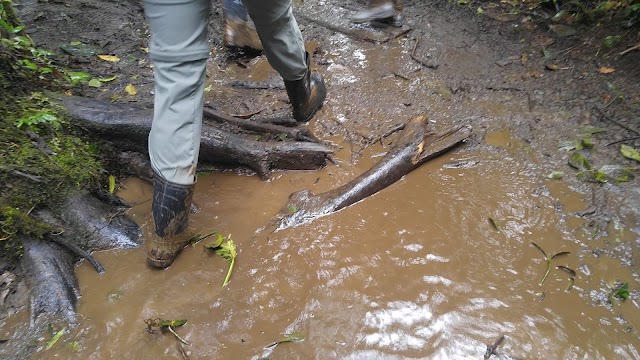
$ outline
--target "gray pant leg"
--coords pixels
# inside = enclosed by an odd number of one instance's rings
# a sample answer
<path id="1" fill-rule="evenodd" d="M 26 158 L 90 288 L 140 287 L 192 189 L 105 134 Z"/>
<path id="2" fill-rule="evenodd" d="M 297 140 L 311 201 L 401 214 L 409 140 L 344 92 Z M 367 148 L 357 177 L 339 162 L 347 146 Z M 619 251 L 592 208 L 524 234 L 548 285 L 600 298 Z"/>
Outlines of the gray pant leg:
<path id="1" fill-rule="evenodd" d="M 150 57 L 154 65 L 155 83 L 154 118 L 149 138 L 149 153 L 153 169 L 167 180 L 178 184 L 189 185 L 195 183 L 195 174 L 199 151 L 206 63 L 209 51 L 207 40 L 207 24 L 210 5 L 210 0 L 145 0 L 145 11 L 151 28 Z"/>
<path id="2" fill-rule="evenodd" d="M 299 80 L 303 78 L 306 73 L 307 69 L 303 38 L 292 12 L 292 0 L 243 0 L 263 45 L 265 54 L 271 66 L 287 81 Z"/>

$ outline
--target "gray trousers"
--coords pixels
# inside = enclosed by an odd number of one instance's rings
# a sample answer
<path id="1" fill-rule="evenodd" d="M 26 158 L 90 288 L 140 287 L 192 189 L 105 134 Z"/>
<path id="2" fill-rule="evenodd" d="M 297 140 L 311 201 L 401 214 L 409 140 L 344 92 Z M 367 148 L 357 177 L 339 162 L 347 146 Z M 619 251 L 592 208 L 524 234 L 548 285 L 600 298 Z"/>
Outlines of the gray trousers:
<path id="1" fill-rule="evenodd" d="M 149 153 L 153 170 L 172 183 L 189 185 L 194 183 L 199 151 L 206 64 L 209 54 L 207 27 L 211 0 L 144 0 L 145 12 L 150 25 L 151 35 L 149 54 L 154 67 L 155 83 L 154 118 L 149 138 Z M 287 82 L 304 78 L 307 69 L 303 39 L 292 12 L 291 0 L 242 0 L 255 25 L 269 63 Z"/>

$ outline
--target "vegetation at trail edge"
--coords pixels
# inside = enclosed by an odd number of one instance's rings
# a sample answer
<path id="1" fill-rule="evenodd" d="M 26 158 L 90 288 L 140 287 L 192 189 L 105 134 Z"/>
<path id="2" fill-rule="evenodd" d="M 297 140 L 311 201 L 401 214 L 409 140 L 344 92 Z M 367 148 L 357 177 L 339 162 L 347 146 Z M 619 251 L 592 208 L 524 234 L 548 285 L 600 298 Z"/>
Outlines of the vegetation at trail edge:
<path id="1" fill-rule="evenodd" d="M 51 228 L 30 215 L 36 207 L 55 207 L 70 191 L 89 188 L 97 183 L 102 173 L 97 148 L 74 135 L 64 118 L 61 109 L 46 95 L 48 91 L 61 91 L 77 83 L 82 76 L 55 64 L 54 54 L 46 50 L 39 49 L 24 31 L 24 27 L 17 18 L 10 1 L 0 0 L 0 99 L 0 182 L 3 186 L 0 191 L 0 238 L 5 254 L 12 255 L 19 254 L 19 245 L 15 240 L 18 233 L 40 237 Z"/>

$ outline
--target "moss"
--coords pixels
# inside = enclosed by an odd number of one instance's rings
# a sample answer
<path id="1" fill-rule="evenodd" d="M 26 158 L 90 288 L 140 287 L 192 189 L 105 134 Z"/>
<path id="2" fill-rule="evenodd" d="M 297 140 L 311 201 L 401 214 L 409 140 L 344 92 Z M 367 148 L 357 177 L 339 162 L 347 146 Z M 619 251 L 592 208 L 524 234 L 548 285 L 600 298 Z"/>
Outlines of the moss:
<path id="1" fill-rule="evenodd" d="M 34 84 L 41 86 L 36 72 L 12 72 L 10 81 L 14 86 L 3 89 L 3 95 L 0 99 L 0 182 L 3 186 L 0 191 L 0 239 L 5 250 L 4 255 L 19 255 L 21 245 L 16 241 L 17 233 L 39 238 L 52 228 L 30 216 L 34 208 L 43 207 L 54 209 L 70 192 L 87 190 L 96 186 L 103 171 L 97 147 L 74 135 L 71 128 L 61 115 L 61 111 L 40 92 L 33 92 Z M 11 68 L 6 57 L 0 56 L 0 69 Z M 8 82 L 8 73 L 0 72 L 0 84 Z M 44 120 L 37 115 L 43 113 L 50 114 Z M 54 83 L 50 83 L 48 90 L 56 90 Z"/>

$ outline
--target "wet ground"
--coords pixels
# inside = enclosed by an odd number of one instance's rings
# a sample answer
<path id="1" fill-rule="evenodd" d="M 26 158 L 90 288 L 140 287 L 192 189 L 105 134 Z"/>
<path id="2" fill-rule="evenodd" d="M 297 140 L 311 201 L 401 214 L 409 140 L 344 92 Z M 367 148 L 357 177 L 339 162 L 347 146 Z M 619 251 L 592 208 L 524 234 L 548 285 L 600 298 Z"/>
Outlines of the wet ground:
<path id="1" fill-rule="evenodd" d="M 566 164 L 569 152 L 558 149 L 562 142 L 576 140 L 586 125 L 605 126 L 609 132 L 595 136 L 594 163 L 637 167 L 605 144 L 632 136 L 594 114 L 594 108 L 606 104 L 614 86 L 626 99 L 604 108 L 637 128 L 638 109 L 633 105 L 640 92 L 632 77 L 639 77 L 638 52 L 617 59 L 615 65 L 623 74 L 601 79 L 583 46 L 556 60 L 572 70 L 548 71 L 535 43 L 541 36 L 555 40 L 560 54 L 568 40 L 535 28 L 520 33 L 529 24 L 521 19 L 507 24 L 478 18 L 450 4 L 407 2 L 410 33 L 375 44 L 301 20 L 314 68 L 324 75 L 330 96 L 309 126 L 318 137 L 337 146 L 336 164 L 317 172 L 277 173 L 268 181 L 229 172 L 200 175 L 194 199 L 200 210 L 192 216 L 192 226 L 202 232 L 216 231 L 231 235 L 240 250 L 229 286 L 221 288 L 229 264 L 204 250 L 207 240 L 188 248 L 166 272 L 147 269 L 142 249 L 95 254 L 108 271 L 100 276 L 85 262 L 77 267 L 82 296 L 78 309 L 81 319 L 52 349 L 35 352 L 34 359 L 181 358 L 173 335 L 147 333 L 145 318 L 188 319 L 188 323 L 175 331 L 191 344 L 182 346 L 191 359 L 410 359 L 482 359 L 487 345 L 506 335 L 497 352 L 521 359 L 640 359 L 638 296 L 638 180 L 617 185 L 586 183 Z M 425 112 L 438 130 L 459 122 L 474 126 L 474 136 L 462 147 L 426 164 L 387 189 L 355 205 L 310 224 L 271 234 L 260 231 L 287 201 L 290 193 L 306 188 L 318 193 L 341 185 L 368 169 L 388 150 L 397 135 L 379 141 L 393 126 Z M 277 111 L 288 107 L 284 90 L 246 90 L 228 86 L 234 80 L 277 83 L 277 77 L 262 57 L 230 62 L 214 34 L 207 103 L 230 114 Z M 130 64 L 98 67 L 140 77 L 116 83 L 105 91 L 93 90 L 94 96 L 148 102 L 150 88 L 148 63 L 130 60 Z M 136 205 L 129 213 L 150 232 L 150 185 L 133 178 L 124 180 L 119 194 Z M 3 321 L 0 331 L 5 338 L 26 325 L 25 311 Z M 607 304 L 614 281 L 629 282 L 630 299 Z M 145 33 L 131 11 L 120 37 Z M 541 285 L 547 262 L 532 242 L 549 254 L 571 252 L 553 259 L 551 272 Z M 335 4 L 306 1 L 300 12 L 308 16 Z M 291 332 L 302 335 L 304 341 L 264 348 Z M 136 82 L 140 96 L 130 99 L 122 91 L 127 82 Z M 572 287 L 569 273 L 556 268 L 560 264 L 576 271 Z M 346 25 L 339 17 L 323 19 L 338 27 Z M 552 171 L 563 171 L 563 179 L 547 179 Z M 136 48 L 141 45 L 130 41 L 123 46 Z"/>

